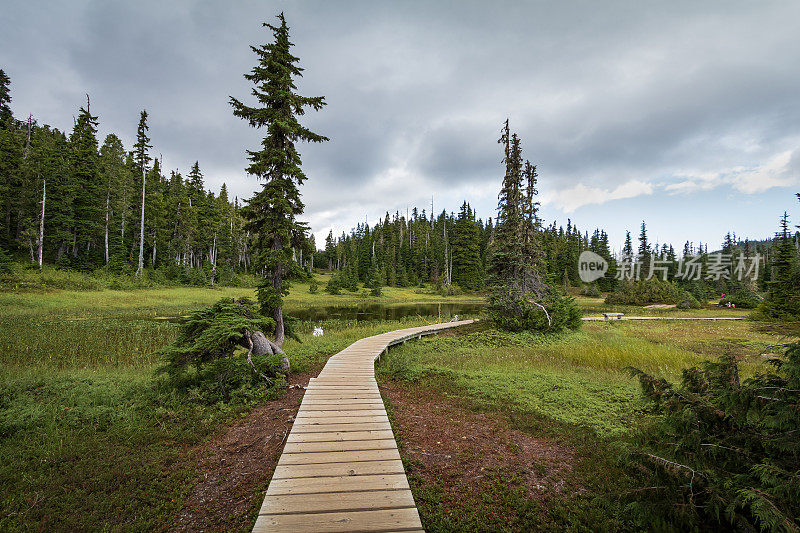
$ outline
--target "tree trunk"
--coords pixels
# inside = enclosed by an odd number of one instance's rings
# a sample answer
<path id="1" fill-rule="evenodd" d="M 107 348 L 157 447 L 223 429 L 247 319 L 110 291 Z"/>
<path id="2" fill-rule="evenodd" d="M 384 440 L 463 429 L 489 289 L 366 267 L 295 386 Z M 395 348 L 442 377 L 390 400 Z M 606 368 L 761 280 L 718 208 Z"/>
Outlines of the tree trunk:
<path id="1" fill-rule="evenodd" d="M 255 356 L 266 355 L 282 355 L 282 371 L 286 373 L 290 372 L 290 362 L 287 355 L 283 351 L 281 347 L 271 341 L 260 331 L 253 331 L 245 330 L 245 339 L 247 340 L 250 350 L 248 354 L 248 362 L 253 365 L 249 355 L 257 355 Z"/>
<path id="2" fill-rule="evenodd" d="M 109 220 L 110 194 L 110 190 L 107 190 L 107 195 L 105 217 L 104 245 L 105 251 L 105 263 L 108 264 L 109 262 Z"/>
<path id="3" fill-rule="evenodd" d="M 143 182 L 142 193 L 141 213 L 140 224 L 140 239 L 139 248 L 138 265 L 137 276 L 141 276 L 143 271 L 143 255 L 144 233 L 145 209 L 146 166 L 143 162 L 142 173 Z"/>
<path id="4" fill-rule="evenodd" d="M 281 307 L 277 307 L 274 312 L 274 317 L 276 324 L 276 332 L 275 336 L 276 338 L 275 343 L 278 347 L 282 347 L 284 340 L 284 321 Z"/>
<path id="5" fill-rule="evenodd" d="M 284 341 L 284 322 L 282 312 L 282 308 L 279 306 L 274 309 L 274 318 L 276 323 L 275 330 L 275 344 L 281 348 Z M 282 268 L 280 264 L 278 264 L 273 267 L 272 278 L 272 286 L 276 294 L 280 296 L 280 292 L 282 287 Z M 279 238 L 274 238 L 272 248 L 274 252 L 282 248 L 282 244 Z"/>
<path id="6" fill-rule="evenodd" d="M 38 265 L 41 270 L 42 266 L 43 247 L 44 231 L 45 204 L 46 196 L 46 178 L 43 183 L 42 209 L 41 214 L 39 232 L 39 236 L 37 245 Z"/>
<path id="7" fill-rule="evenodd" d="M 34 250 L 34 246 L 30 232 L 26 231 L 29 247 L 30 259 L 32 264 L 35 264 L 36 262 Z"/>

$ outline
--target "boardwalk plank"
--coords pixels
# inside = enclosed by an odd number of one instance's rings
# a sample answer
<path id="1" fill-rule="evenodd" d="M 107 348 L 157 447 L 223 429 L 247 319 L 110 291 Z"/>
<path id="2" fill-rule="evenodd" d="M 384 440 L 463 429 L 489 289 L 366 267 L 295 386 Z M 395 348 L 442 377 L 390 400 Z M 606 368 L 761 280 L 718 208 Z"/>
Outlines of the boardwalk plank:
<path id="1" fill-rule="evenodd" d="M 303 452 L 305 453 L 290 453 L 284 452 L 279 459 L 279 465 L 285 466 L 290 465 L 305 465 L 329 463 L 348 463 L 369 461 L 390 460 L 400 459 L 399 453 L 396 447 L 393 449 L 371 449 L 351 451 Z"/>
<path id="2" fill-rule="evenodd" d="M 304 434 L 309 433 L 334 433 L 342 431 L 368 431 L 387 430 L 391 431 L 391 427 L 388 421 L 370 422 L 363 422 L 344 425 L 335 423 L 325 424 L 315 424 L 311 425 L 303 424 L 296 424 L 292 430 L 292 433 Z"/>
<path id="3" fill-rule="evenodd" d="M 253 532 L 269 531 L 316 532 L 322 533 L 333 532 L 380 532 L 393 528 L 402 529 L 413 527 L 421 528 L 421 524 L 416 507 L 402 509 L 325 513 L 295 515 L 260 515 Z"/>
<path id="4" fill-rule="evenodd" d="M 344 463 L 311 464 L 307 465 L 277 465 L 273 475 L 273 480 L 270 485 L 276 480 L 283 479 L 330 477 L 343 478 L 354 478 L 353 483 L 362 483 L 364 480 L 363 476 L 376 475 L 402 474 L 405 480 L 404 470 L 401 460 L 370 461 L 360 462 L 350 464 Z M 336 480 L 329 479 L 325 482 L 329 492 L 339 490 L 341 483 Z"/>
<path id="5" fill-rule="evenodd" d="M 287 439 L 287 443 L 316 442 L 329 442 L 355 440 L 386 439 L 393 439 L 394 437 L 391 430 L 378 430 L 376 431 L 355 431 L 345 432 L 339 431 L 324 433 L 291 433 Z"/>
<path id="6" fill-rule="evenodd" d="M 341 451 L 372 450 L 382 448 L 391 449 L 396 447 L 396 443 L 393 437 L 386 439 L 372 439 L 308 442 L 303 443 L 293 442 L 285 444 L 283 453 L 321 452 L 324 451 Z"/>
<path id="7" fill-rule="evenodd" d="M 381 491 L 369 490 L 357 492 L 278 495 L 266 498 L 259 514 L 263 515 L 286 514 L 295 514 L 338 511 L 359 511 L 379 509 L 394 509 L 415 507 L 413 498 L 407 487 L 399 490 L 385 490 Z"/>

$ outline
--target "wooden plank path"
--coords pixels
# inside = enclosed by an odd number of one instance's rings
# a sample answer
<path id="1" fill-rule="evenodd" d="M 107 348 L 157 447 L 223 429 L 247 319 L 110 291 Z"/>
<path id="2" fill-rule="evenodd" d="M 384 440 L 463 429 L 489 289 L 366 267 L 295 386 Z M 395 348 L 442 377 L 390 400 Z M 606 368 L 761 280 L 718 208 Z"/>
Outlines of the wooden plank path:
<path id="1" fill-rule="evenodd" d="M 603 316 L 591 316 L 589 317 L 582 317 L 582 320 L 587 321 L 622 321 L 631 320 L 635 321 L 650 320 L 673 320 L 696 321 L 715 321 L 738 320 L 744 320 L 746 317 L 675 317 L 653 316 L 623 316 L 610 319 Z"/>
<path id="2" fill-rule="evenodd" d="M 361 339 L 330 358 L 318 377 L 310 381 L 284 449 L 274 472 L 253 531 L 332 532 L 336 531 L 363 532 L 423 531 L 422 526 L 374 375 L 374 363 L 389 346 L 472 322 L 465 320 L 398 330 Z"/>

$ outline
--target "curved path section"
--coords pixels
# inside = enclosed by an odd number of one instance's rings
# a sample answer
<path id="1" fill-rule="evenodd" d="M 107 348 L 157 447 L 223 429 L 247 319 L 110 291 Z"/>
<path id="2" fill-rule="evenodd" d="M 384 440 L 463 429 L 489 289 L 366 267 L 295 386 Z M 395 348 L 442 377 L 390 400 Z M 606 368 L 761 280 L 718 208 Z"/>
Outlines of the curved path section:
<path id="1" fill-rule="evenodd" d="M 422 526 L 374 375 L 374 362 L 390 346 L 474 321 L 465 320 L 393 331 L 359 340 L 330 358 L 318 377 L 310 381 L 286 444 L 275 470 L 253 531 L 330 532 L 334 531 L 367 532 L 422 531 Z"/>

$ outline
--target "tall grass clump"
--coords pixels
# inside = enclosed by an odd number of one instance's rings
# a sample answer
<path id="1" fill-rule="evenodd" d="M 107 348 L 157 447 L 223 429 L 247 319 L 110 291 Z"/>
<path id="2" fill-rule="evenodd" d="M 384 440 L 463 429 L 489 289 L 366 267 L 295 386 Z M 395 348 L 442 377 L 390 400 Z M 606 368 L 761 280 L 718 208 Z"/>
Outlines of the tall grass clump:
<path id="1" fill-rule="evenodd" d="M 21 366 L 48 369 L 128 367 L 145 368 L 159 361 L 155 352 L 176 338 L 178 327 L 170 322 L 134 319 L 96 318 L 78 319 L 65 317 L 57 319 L 36 316 L 27 318 L 17 317 L 0 317 L 0 366 Z"/>

